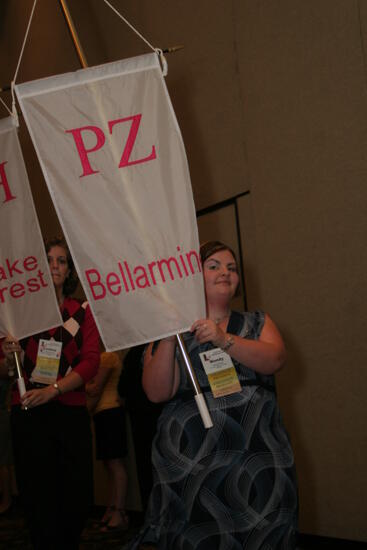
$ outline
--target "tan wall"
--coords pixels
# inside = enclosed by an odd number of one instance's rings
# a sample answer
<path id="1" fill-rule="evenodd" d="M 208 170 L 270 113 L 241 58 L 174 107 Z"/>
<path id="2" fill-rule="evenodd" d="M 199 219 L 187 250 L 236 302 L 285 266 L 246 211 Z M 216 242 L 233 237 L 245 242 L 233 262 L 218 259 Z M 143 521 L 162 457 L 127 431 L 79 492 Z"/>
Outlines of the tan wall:
<path id="1" fill-rule="evenodd" d="M 184 43 L 185 49 L 169 57 L 167 83 L 184 138 L 190 165 L 196 206 L 199 210 L 249 190 L 238 202 L 249 308 L 260 307 L 267 309 L 279 325 L 287 341 L 289 353 L 288 367 L 278 377 L 279 397 L 297 458 L 301 502 L 300 529 L 308 533 L 367 541 L 365 498 L 367 453 L 365 424 L 366 346 L 366 286 L 363 279 L 367 261 L 365 252 L 366 228 L 367 121 L 366 90 L 367 4 L 356 0 L 280 0 L 276 1 L 244 0 L 154 0 L 114 0 L 114 4 L 156 46 L 164 47 Z M 148 49 L 100 0 L 68 0 L 90 65 L 143 53 Z M 79 68 L 56 1 L 39 0 L 35 21 L 18 80 L 23 81 Z M 0 85 L 11 81 L 32 0 L 3 0 L 0 4 Z M 22 124 L 21 138 L 43 233 L 53 233 L 58 225 L 30 141 Z M 200 220 L 200 232 L 203 238 L 220 235 L 236 244 L 232 211 L 228 210 Z"/>

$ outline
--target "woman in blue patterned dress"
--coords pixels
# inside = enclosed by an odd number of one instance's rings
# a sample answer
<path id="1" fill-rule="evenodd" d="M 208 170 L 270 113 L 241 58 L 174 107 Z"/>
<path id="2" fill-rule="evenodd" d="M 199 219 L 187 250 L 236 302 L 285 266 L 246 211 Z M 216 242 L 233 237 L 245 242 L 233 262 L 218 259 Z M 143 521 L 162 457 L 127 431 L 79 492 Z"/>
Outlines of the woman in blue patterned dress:
<path id="1" fill-rule="evenodd" d="M 193 396 L 193 393 L 173 337 L 164 339 L 156 345 L 150 345 L 145 355 L 143 385 L 148 397 L 155 402 L 167 402 L 160 417 L 152 453 L 154 483 L 143 529 L 129 548 L 135 549 L 154 548 L 169 550 L 250 550 L 294 549 L 297 524 L 297 488 L 293 453 L 280 413 L 276 396 L 274 374 L 284 366 L 286 352 L 281 335 L 269 316 L 260 311 L 241 313 L 230 311 L 230 303 L 237 290 L 239 279 L 234 252 L 225 245 L 217 241 L 204 244 L 201 249 L 208 318 L 197 320 L 184 338 L 191 360 L 208 405 L 214 426 L 205 430 Z"/>

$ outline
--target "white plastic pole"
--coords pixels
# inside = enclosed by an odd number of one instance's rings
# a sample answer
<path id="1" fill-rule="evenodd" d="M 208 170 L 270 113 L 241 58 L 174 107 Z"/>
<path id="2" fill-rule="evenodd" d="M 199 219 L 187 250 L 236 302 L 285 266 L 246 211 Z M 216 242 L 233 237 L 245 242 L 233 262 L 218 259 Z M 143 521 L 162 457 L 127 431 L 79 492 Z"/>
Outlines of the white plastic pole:
<path id="1" fill-rule="evenodd" d="M 180 334 L 176 334 L 176 336 L 180 351 L 184 361 L 185 366 L 193 387 L 195 394 L 195 398 L 203 423 L 205 428 L 209 429 L 214 426 L 203 394 L 202 393 L 195 373 L 192 366 L 182 337 Z"/>
<path id="2" fill-rule="evenodd" d="M 17 383 L 20 396 L 21 397 L 23 396 L 26 391 L 25 382 L 23 376 L 21 363 L 20 358 L 18 352 L 14 352 L 14 357 L 16 365 L 17 373 Z M 27 411 L 27 407 L 23 407 L 26 409 Z"/>

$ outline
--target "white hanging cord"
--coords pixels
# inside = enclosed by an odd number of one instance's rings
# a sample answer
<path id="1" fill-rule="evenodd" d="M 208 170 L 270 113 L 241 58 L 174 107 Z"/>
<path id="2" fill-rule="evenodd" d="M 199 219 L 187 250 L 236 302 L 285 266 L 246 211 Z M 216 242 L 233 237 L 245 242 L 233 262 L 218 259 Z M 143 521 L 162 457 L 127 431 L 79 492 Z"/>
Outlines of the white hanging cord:
<path id="1" fill-rule="evenodd" d="M 153 50 L 159 57 L 162 67 L 162 71 L 164 76 L 166 76 L 168 72 L 168 65 L 162 50 L 153 46 L 126 18 L 124 18 L 118 11 L 108 0 L 104 0 L 105 4 L 119 17 Z"/>
<path id="2" fill-rule="evenodd" d="M 13 82 L 15 83 L 19 69 L 23 54 L 25 46 L 28 36 L 34 12 L 37 2 L 37 0 L 34 0 L 33 6 L 31 12 L 26 31 L 21 50 L 18 62 L 15 73 L 13 78 Z"/>
<path id="3" fill-rule="evenodd" d="M 139 31 L 125 18 L 119 13 L 117 9 L 114 8 L 108 0 L 104 0 L 105 4 L 109 6 L 115 13 L 117 15 L 138 35 L 153 51 L 156 51 L 156 49 Z"/>
<path id="4" fill-rule="evenodd" d="M 15 118 L 17 126 L 19 125 L 18 116 L 16 108 L 15 97 L 15 92 L 14 88 L 19 69 L 23 54 L 25 46 L 28 36 L 33 16 L 34 12 L 37 2 L 37 0 L 34 0 L 33 6 L 31 12 L 26 31 L 21 50 L 17 65 L 13 79 L 11 83 L 12 105 L 12 114 Z"/>

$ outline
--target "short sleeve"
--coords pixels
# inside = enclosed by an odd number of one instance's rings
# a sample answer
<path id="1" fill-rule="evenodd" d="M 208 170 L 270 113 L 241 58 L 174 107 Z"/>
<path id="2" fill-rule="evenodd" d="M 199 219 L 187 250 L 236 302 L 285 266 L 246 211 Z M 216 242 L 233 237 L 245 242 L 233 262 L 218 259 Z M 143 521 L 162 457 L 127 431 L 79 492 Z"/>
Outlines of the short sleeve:
<path id="1" fill-rule="evenodd" d="M 256 310 L 252 312 L 247 312 L 245 315 L 245 326 L 244 337 L 255 340 L 259 339 L 261 333 L 264 326 L 265 320 L 265 313 L 261 310 Z"/>

